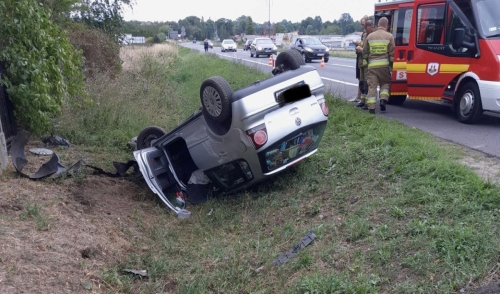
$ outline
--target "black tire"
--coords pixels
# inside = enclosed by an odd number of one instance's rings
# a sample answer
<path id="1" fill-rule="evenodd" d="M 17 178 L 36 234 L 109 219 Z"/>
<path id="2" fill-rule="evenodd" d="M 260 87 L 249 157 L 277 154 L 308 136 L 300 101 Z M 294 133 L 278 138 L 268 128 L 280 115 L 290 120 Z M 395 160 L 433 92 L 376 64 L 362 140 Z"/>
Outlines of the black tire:
<path id="1" fill-rule="evenodd" d="M 217 122 L 223 122 L 227 120 L 231 115 L 231 102 L 232 90 L 230 86 L 227 81 L 223 78 L 219 76 L 215 76 L 205 80 L 202 84 L 200 88 L 200 98 L 204 115 L 208 117 Z"/>
<path id="2" fill-rule="evenodd" d="M 278 68 L 282 67 L 284 72 L 285 71 L 294 70 L 299 68 L 301 65 L 305 65 L 304 59 L 303 59 L 301 55 L 297 50 L 293 49 L 289 49 L 289 50 L 284 51 L 279 54 L 278 55 L 275 62 L 275 67 L 279 67 Z"/>
<path id="3" fill-rule="evenodd" d="M 399 95 L 395 96 L 390 96 L 388 100 L 388 104 L 391 105 L 402 105 L 406 100 L 406 95 Z"/>
<path id="4" fill-rule="evenodd" d="M 329 59 L 330 58 L 327 58 L 323 60 L 325 61 L 323 62 L 328 63 Z"/>
<path id="5" fill-rule="evenodd" d="M 155 141 L 167 133 L 160 127 L 156 126 L 150 126 L 145 128 L 139 133 L 139 134 L 137 138 L 137 144 L 136 149 L 139 150 L 151 147 Z"/>
<path id="6" fill-rule="evenodd" d="M 472 81 L 466 82 L 466 84 L 462 86 L 458 93 L 458 96 L 455 97 L 455 110 L 457 118 L 461 123 L 469 124 L 473 124 L 477 122 L 481 117 L 483 112 L 480 94 L 479 89 L 476 83 Z"/>
<path id="7" fill-rule="evenodd" d="M 250 49 L 250 57 L 254 57 L 254 55 Z"/>
<path id="8" fill-rule="evenodd" d="M 260 56 L 257 54 L 257 50 L 255 53 L 255 58 L 258 58 Z"/>

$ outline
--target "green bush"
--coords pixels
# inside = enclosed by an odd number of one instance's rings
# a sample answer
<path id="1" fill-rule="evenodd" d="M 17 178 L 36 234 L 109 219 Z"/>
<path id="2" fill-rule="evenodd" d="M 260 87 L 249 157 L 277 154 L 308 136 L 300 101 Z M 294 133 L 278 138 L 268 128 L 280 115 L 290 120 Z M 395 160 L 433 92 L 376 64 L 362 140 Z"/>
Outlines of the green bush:
<path id="1" fill-rule="evenodd" d="M 50 15 L 42 5 L 33 0 L 9 0 L 0 2 L 0 59 L 6 66 L 6 74 L 1 81 L 6 87 L 10 98 L 14 105 L 15 114 L 19 124 L 26 127 L 36 134 L 48 131 L 51 126 L 51 119 L 59 115 L 65 99 L 83 94 L 83 77 L 80 70 L 81 62 L 81 53 L 73 47 L 60 29 L 50 21 Z M 86 97 L 82 95 L 78 97 Z"/>

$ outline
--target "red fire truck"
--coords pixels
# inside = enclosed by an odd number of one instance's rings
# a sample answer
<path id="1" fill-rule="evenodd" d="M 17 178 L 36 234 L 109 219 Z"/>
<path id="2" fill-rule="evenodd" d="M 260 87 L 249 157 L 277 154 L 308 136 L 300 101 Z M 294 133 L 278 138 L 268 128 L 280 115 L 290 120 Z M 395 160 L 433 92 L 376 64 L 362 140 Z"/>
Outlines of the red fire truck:
<path id="1" fill-rule="evenodd" d="M 389 21 L 389 28 L 395 39 L 395 53 L 392 74 L 389 104 L 403 104 L 406 99 L 423 100 L 449 104 L 460 122 L 472 124 L 478 121 L 484 112 L 500 113 L 500 1 L 496 0 L 402 0 L 375 3 L 375 25 L 381 17 L 387 17 Z"/>

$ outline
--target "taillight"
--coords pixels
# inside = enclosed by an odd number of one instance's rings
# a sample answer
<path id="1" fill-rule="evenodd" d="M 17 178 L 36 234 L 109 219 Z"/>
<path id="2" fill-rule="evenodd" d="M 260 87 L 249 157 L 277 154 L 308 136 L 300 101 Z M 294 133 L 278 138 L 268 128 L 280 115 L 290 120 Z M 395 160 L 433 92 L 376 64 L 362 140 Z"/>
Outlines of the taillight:
<path id="1" fill-rule="evenodd" d="M 329 109 L 325 98 L 322 98 L 318 100 L 318 103 L 322 111 L 325 116 L 328 116 L 329 112 Z"/>
<path id="2" fill-rule="evenodd" d="M 255 149 L 257 150 L 266 144 L 268 138 L 266 129 L 265 124 L 262 124 L 249 130 L 247 130 L 247 134 L 253 144 Z"/>

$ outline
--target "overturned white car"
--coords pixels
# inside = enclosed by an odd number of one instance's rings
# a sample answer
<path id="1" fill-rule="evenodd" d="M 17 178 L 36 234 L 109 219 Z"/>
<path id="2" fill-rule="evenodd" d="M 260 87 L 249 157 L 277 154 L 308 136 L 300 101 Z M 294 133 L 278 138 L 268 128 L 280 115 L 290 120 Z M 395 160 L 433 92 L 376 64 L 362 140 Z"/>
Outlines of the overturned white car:
<path id="1" fill-rule="evenodd" d="M 305 65 L 303 58 L 294 49 L 278 54 L 272 77 L 254 83 L 249 86 L 234 92 L 223 78 L 216 76 L 206 79 L 200 87 L 200 96 L 202 107 L 176 128 L 166 133 L 161 128 L 153 126 L 145 128 L 137 137 L 137 151 L 133 152 L 141 172 L 149 186 L 161 199 L 166 205 L 177 213 L 179 217 L 187 217 L 191 214 L 185 207 L 185 198 L 190 201 L 191 193 L 200 193 L 200 184 L 207 189 L 201 189 L 203 193 L 232 193 L 246 188 L 256 183 L 271 177 L 315 153 L 321 140 L 327 124 L 328 107 L 324 97 L 324 85 L 315 67 Z M 173 186 L 179 187 L 177 194 L 167 191 Z"/>

